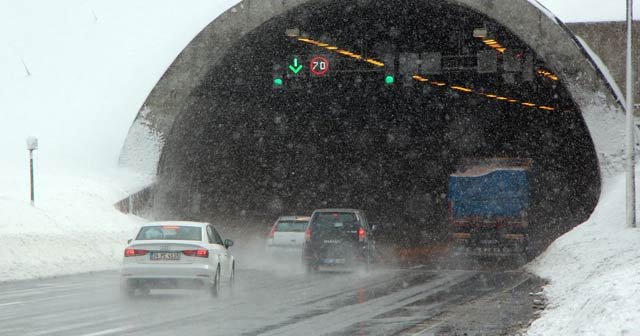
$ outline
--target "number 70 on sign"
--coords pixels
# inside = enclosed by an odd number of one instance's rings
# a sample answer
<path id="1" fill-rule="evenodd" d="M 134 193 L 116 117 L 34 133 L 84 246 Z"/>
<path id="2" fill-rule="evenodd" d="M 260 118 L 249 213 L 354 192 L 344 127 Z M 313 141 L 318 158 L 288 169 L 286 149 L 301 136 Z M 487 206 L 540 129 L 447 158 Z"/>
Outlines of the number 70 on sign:
<path id="1" fill-rule="evenodd" d="M 309 66 L 312 75 L 317 76 L 325 76 L 328 72 L 330 69 L 330 62 L 328 58 L 323 56 L 315 56 L 311 58 Z"/>

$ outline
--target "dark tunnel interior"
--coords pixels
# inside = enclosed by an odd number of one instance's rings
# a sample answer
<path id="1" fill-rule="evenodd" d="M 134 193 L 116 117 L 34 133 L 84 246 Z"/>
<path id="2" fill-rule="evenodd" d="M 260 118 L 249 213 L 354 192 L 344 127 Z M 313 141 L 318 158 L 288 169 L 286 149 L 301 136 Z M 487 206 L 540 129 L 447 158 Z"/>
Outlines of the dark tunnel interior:
<path id="1" fill-rule="evenodd" d="M 169 136 L 161 159 L 155 207 L 156 217 L 219 221 L 265 229 L 280 215 L 307 215 L 317 208 L 335 207 L 358 208 L 367 211 L 370 222 L 380 224 L 388 235 L 384 238 L 403 246 L 421 245 L 426 240 L 447 239 L 447 179 L 461 159 L 503 157 L 531 158 L 534 163 L 530 178 L 532 237 L 541 248 L 588 217 L 595 207 L 601 187 L 596 151 L 580 112 L 562 83 L 536 74 L 529 82 L 519 73 L 479 73 L 475 68 L 477 52 L 491 49 L 472 34 L 475 28 L 484 27 L 506 48 L 535 56 L 535 69 L 548 69 L 529 47 L 499 24 L 478 13 L 440 1 L 333 1 L 315 1 L 270 20 L 243 38 L 207 76 L 207 80 L 192 94 L 189 108 L 179 115 Z M 273 89 L 273 63 L 286 66 L 296 55 L 305 60 L 308 55 L 327 54 L 326 50 L 286 36 L 285 30 L 296 27 L 312 38 L 379 59 L 383 53 L 439 52 L 448 57 L 441 74 L 430 74 L 429 79 L 553 107 L 554 112 L 418 82 L 405 87 L 401 78 L 393 85 L 385 85 L 384 72 L 371 65 L 331 53 L 332 70 L 328 76 L 287 78 L 284 87 Z"/>

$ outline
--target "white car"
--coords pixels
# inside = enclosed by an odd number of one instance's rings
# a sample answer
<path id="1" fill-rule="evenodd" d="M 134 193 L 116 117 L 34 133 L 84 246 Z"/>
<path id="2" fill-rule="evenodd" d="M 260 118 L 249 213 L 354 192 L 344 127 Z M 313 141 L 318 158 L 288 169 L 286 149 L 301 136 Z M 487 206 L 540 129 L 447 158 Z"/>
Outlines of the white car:
<path id="1" fill-rule="evenodd" d="M 176 222 L 156 222 L 143 225 L 140 229 L 135 239 L 130 240 L 125 250 L 121 273 L 121 282 L 124 293 L 129 296 L 134 296 L 137 290 L 146 295 L 152 289 L 195 288 L 205 288 L 214 296 L 218 295 L 220 289 L 221 281 L 227 281 L 232 284 L 235 277 L 235 262 L 234 257 L 230 255 L 228 249 L 233 245 L 233 241 L 227 239 L 223 241 L 216 229 L 210 223 L 205 223 L 174 221 Z"/>
<path id="2" fill-rule="evenodd" d="M 305 241 L 305 231 L 309 223 L 310 217 L 302 216 L 281 216 L 272 227 L 267 238 L 267 250 L 272 254 L 291 252 L 295 253 L 297 256 L 301 256 L 301 252 Z"/>

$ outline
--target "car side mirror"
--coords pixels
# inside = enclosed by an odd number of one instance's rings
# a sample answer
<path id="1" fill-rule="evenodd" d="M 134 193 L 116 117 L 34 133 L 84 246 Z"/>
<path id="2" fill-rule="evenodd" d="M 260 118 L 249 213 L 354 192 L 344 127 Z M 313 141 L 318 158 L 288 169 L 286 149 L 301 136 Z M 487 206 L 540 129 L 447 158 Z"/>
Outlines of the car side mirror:
<path id="1" fill-rule="evenodd" d="M 228 248 L 234 245 L 234 242 L 231 240 L 227 239 L 224 241 L 224 245 L 227 249 Z"/>
<path id="2" fill-rule="evenodd" d="M 132 239 L 128 239 L 127 242 L 127 244 L 130 244 L 132 241 Z"/>

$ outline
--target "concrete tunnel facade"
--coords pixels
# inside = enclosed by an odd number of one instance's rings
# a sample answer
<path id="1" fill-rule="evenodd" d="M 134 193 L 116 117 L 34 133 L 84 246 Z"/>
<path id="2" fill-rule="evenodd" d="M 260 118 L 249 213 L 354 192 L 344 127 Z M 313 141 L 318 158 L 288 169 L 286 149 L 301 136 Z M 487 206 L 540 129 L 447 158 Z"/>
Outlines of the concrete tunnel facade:
<path id="1" fill-rule="evenodd" d="M 396 208 L 406 203 L 416 208 L 430 202 L 428 209 L 442 205 L 441 200 L 434 200 L 443 192 L 442 185 L 427 184 L 405 195 L 400 189 L 376 185 L 377 204 L 355 195 L 339 199 L 322 194 L 328 201 L 312 204 L 314 196 L 297 193 L 275 200 L 268 196 L 282 193 L 282 189 L 304 188 L 333 176 L 315 169 L 316 180 L 293 180 L 282 167 L 239 183 L 251 190 L 229 200 L 223 195 L 235 192 L 226 188 L 238 178 L 233 172 L 244 166 L 279 165 L 272 161 L 246 161 L 247 157 L 265 155 L 255 152 L 256 142 L 235 146 L 256 128 L 264 125 L 246 125 L 251 115 L 246 111 L 258 112 L 261 106 L 278 106 L 287 100 L 256 100 L 254 105 L 243 105 L 234 101 L 255 99 L 234 89 L 221 89 L 212 84 L 212 73 L 223 73 L 235 61 L 264 57 L 263 48 L 251 49 L 250 43 L 259 44 L 260 37 L 271 36 L 274 29 L 282 29 L 276 22 L 290 20 L 292 13 L 303 15 L 311 11 L 322 17 L 324 8 L 329 12 L 341 1 L 321 0 L 244 0 L 215 19 L 188 45 L 162 77 L 145 102 L 131 128 L 121 155 L 121 164 L 158 175 L 151 200 L 152 217 L 163 218 L 169 217 L 216 221 L 265 223 L 272 222 L 274 216 L 292 214 L 330 206 L 355 206 L 375 208 L 390 203 Z M 524 0 L 465 0 L 433 1 L 413 1 L 420 14 L 403 12 L 414 19 L 438 11 L 459 11 L 465 19 L 458 24 L 474 24 L 481 20 L 497 26 L 537 55 L 547 68 L 558 76 L 560 84 L 551 91 L 540 91 L 539 95 L 551 94 L 566 101 L 565 108 L 578 110 L 572 117 L 549 117 L 555 121 L 537 122 L 508 121 L 510 126 L 496 132 L 512 132 L 511 139 L 518 136 L 509 129 L 534 124 L 536 137 L 551 133 L 546 141 L 553 142 L 552 149 L 542 150 L 542 141 L 523 151 L 534 156 L 556 155 L 556 159 L 541 164 L 541 170 L 557 169 L 553 178 L 542 178 L 541 189 L 547 189 L 558 184 L 561 179 L 572 181 L 558 189 L 572 189 L 571 183 L 581 185 L 572 190 L 558 192 L 557 199 L 575 198 L 575 203 L 566 203 L 567 213 L 556 218 L 550 202 L 540 206 L 546 224 L 539 223 L 538 241 L 543 246 L 587 218 L 597 203 L 601 187 L 601 176 L 621 167 L 624 136 L 624 113 L 613 86 L 580 43 L 561 23 L 541 7 Z M 422 212 L 385 217 L 386 209 L 378 215 L 380 223 L 404 216 L 403 225 L 410 229 L 437 225 L 445 219 L 444 210 L 438 215 Z M 389 131 L 383 137 L 400 137 L 406 125 L 424 123 L 418 134 L 432 132 L 439 119 L 424 121 L 414 116 L 396 128 L 395 121 L 382 120 Z M 453 93 L 424 102 L 421 98 L 411 99 L 407 106 L 417 104 L 465 107 L 485 103 L 477 100 L 454 103 L 461 98 Z M 440 180 L 449 173 L 453 162 L 465 154 L 454 154 L 455 158 L 425 160 L 422 170 L 443 170 Z M 211 129 L 224 124 L 226 128 L 246 128 L 226 135 L 233 140 L 221 139 L 206 141 L 217 136 Z M 227 168 L 200 173 L 197 167 L 212 159 Z M 397 165 L 379 158 L 379 168 L 364 169 L 363 175 L 373 174 L 373 170 L 398 169 Z M 381 2 L 372 0 L 361 0 L 345 6 L 373 8 Z M 292 109 L 283 118 L 295 127 L 296 120 L 307 120 Z M 358 186 L 362 191 L 386 178 L 382 174 Z M 220 117 L 212 113 L 226 108 L 243 117 Z M 321 186 L 333 190 L 358 189 L 343 182 L 339 185 Z M 393 95 L 383 94 L 385 102 L 400 102 L 404 93 Z M 472 131 L 476 119 L 485 117 L 474 116 L 461 127 Z M 265 140 L 270 149 L 281 148 L 284 142 Z M 302 160 L 304 148 L 288 148 L 297 152 L 295 160 Z M 503 147 L 494 150 L 498 156 L 511 152 Z M 411 186 L 411 181 L 389 180 L 389 185 L 406 183 Z M 398 151 L 419 152 L 421 148 L 407 149 L 403 144 Z M 415 178 L 421 173 L 415 168 L 406 175 Z M 342 109 L 358 109 L 357 105 L 345 103 Z M 253 189 L 260 180 L 268 180 L 267 185 Z M 245 201 L 254 205 L 245 210 L 239 204 Z M 277 150 L 277 157 L 287 156 L 287 150 Z M 452 140 L 445 143 L 435 142 L 439 146 L 454 146 Z M 415 216 L 432 218 L 410 223 Z M 223 183 L 210 176 L 227 176 Z M 195 185 L 210 184 L 209 192 Z M 192 131 L 201 139 L 188 140 Z M 557 171 L 568 170 L 567 176 L 558 176 Z M 371 118 L 379 125 L 381 117 L 377 115 Z M 253 193 L 260 194 L 260 199 L 250 200 Z M 539 199 L 545 199 L 545 191 L 540 191 Z M 349 165 L 365 165 L 358 160 Z M 253 55 L 243 58 L 232 54 Z M 335 93 L 349 95 L 349 90 Z M 363 127 L 370 127 L 372 122 L 365 122 Z M 492 105 L 486 109 L 501 109 Z M 346 115 L 338 113 L 336 120 Z M 568 131 L 560 129 L 566 124 Z"/>

